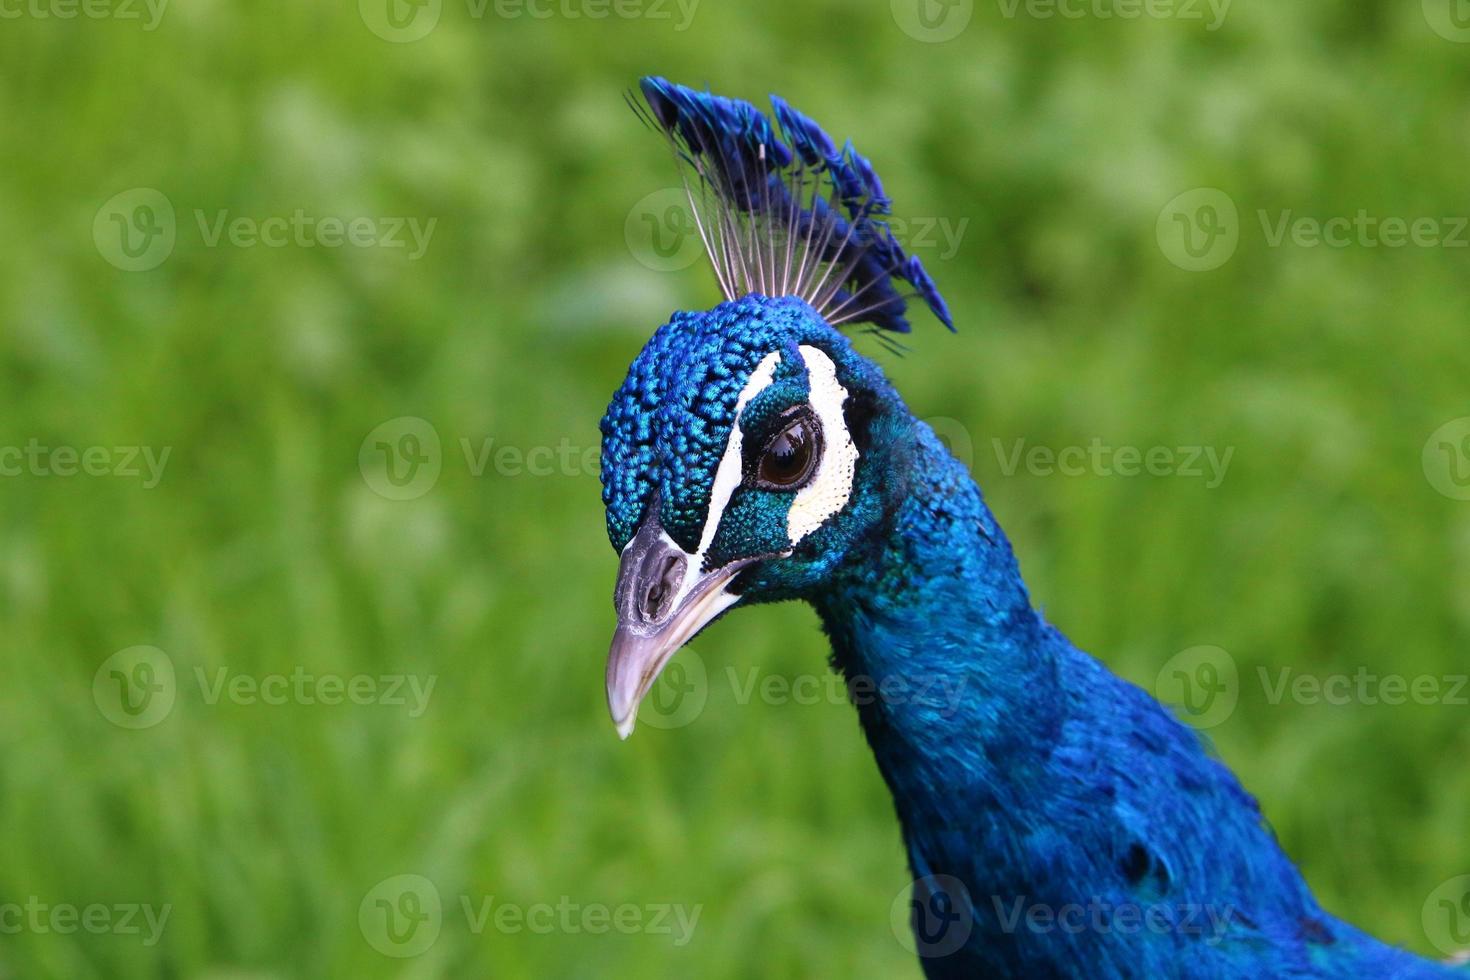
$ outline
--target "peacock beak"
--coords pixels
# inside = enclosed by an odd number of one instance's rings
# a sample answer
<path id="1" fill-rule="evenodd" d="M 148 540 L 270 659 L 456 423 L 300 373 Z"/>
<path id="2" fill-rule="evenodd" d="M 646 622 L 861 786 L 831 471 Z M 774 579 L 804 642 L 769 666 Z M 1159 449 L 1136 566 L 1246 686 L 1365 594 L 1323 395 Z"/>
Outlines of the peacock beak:
<path id="1" fill-rule="evenodd" d="M 727 588 L 736 575 L 759 558 L 738 559 L 711 571 L 702 571 L 703 556 L 686 552 L 670 538 L 654 516 L 648 519 L 622 552 L 614 598 L 619 621 L 611 644 L 606 671 L 607 695 L 610 712 L 620 737 L 626 739 L 633 730 L 639 705 L 670 658 L 702 628 L 740 599 Z"/>

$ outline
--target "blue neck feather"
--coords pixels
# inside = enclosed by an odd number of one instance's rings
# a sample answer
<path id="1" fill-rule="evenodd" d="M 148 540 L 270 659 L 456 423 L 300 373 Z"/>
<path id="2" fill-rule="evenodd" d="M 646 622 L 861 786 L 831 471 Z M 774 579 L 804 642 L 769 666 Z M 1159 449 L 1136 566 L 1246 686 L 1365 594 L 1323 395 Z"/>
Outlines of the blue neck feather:
<path id="1" fill-rule="evenodd" d="M 852 551 L 821 593 L 812 597 L 833 646 L 834 665 L 848 678 L 866 735 L 895 800 L 913 873 L 938 895 L 915 895 L 924 910 L 960 909 L 952 926 L 969 932 L 961 949 L 923 960 L 929 976 L 1463 977 L 1467 975 L 1382 944 L 1323 912 L 1266 825 L 1255 801 L 1191 731 L 1148 695 L 1075 648 L 1032 608 L 1012 551 L 968 474 L 922 423 L 878 422 L 894 472 L 889 475 L 890 517 L 866 547 Z M 937 955 L 948 938 L 931 915 L 926 925 Z M 889 417 L 909 419 L 900 404 Z"/>

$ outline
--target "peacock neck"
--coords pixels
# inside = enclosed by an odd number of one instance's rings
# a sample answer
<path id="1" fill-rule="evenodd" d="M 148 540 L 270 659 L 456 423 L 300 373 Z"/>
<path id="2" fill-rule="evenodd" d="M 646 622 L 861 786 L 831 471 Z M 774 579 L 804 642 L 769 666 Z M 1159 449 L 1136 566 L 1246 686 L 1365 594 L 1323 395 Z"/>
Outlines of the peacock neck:
<path id="1" fill-rule="evenodd" d="M 845 675 L 866 735 L 893 794 L 905 831 L 972 823 L 977 812 L 1028 813 L 1028 796 L 1039 791 L 1061 717 L 1057 635 L 1032 608 L 1010 547 L 968 474 L 926 426 L 919 424 L 891 456 L 895 462 L 885 490 L 890 510 L 864 548 L 852 554 L 814 602 L 832 644 L 835 667 Z"/>
<path id="2" fill-rule="evenodd" d="M 1033 609 L 1009 545 L 967 473 L 925 425 L 879 427 L 875 455 L 890 462 L 882 476 L 883 516 L 812 599 L 832 643 L 834 666 L 846 676 L 865 734 L 893 796 L 915 878 L 956 895 L 944 879 L 957 877 L 968 894 L 971 930 L 961 949 L 928 947 L 925 969 L 930 976 L 1393 976 L 1407 978 L 1464 975 L 1383 944 L 1324 913 L 1266 825 L 1256 803 L 1224 765 L 1204 752 L 1196 736 L 1149 696 L 1076 649 Z M 1068 935 L 1018 924 L 1017 909 L 1076 909 L 1084 906 L 1119 914 L 1147 911 L 1172 925 L 1160 931 L 1129 932 L 1103 923 Z M 916 935 L 922 944 L 950 934 L 917 914 L 920 884 L 915 882 Z"/>

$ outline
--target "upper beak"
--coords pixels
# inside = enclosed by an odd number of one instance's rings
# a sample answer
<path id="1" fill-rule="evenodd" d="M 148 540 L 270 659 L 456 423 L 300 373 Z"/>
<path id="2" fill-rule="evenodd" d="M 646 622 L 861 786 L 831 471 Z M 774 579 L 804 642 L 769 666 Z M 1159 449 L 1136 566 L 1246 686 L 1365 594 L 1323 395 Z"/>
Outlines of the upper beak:
<path id="1" fill-rule="evenodd" d="M 726 588 L 740 571 L 760 559 L 742 558 L 707 572 L 700 571 L 701 557 L 684 552 L 665 532 L 655 517 L 649 518 L 625 548 L 621 557 L 614 599 L 619 621 L 610 648 L 606 672 L 607 695 L 610 712 L 620 737 L 626 739 L 632 733 L 639 705 L 672 655 L 702 628 L 739 599 Z"/>

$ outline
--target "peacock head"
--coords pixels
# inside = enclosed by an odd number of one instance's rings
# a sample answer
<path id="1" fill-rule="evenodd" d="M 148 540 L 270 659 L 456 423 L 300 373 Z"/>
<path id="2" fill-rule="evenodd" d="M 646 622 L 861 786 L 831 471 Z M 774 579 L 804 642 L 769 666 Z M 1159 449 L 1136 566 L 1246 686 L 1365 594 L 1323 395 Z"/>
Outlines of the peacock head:
<path id="1" fill-rule="evenodd" d="M 668 135 L 697 180 L 685 179 L 691 205 L 727 301 L 708 311 L 674 314 L 637 356 L 602 421 L 602 482 L 609 537 L 621 556 L 614 599 L 618 622 L 607 666 L 608 700 L 620 736 L 631 732 L 639 703 L 676 650 L 732 606 L 813 596 L 882 522 L 895 493 L 893 451 L 911 418 L 877 366 L 856 352 L 838 325 L 865 321 L 881 336 L 907 332 L 907 299 L 916 294 L 952 329 L 947 310 L 919 261 L 904 254 L 883 220 L 889 206 L 871 166 L 848 145 L 840 151 L 810 120 L 773 97 L 783 143 L 754 106 L 644 78 L 645 118 Z"/>

